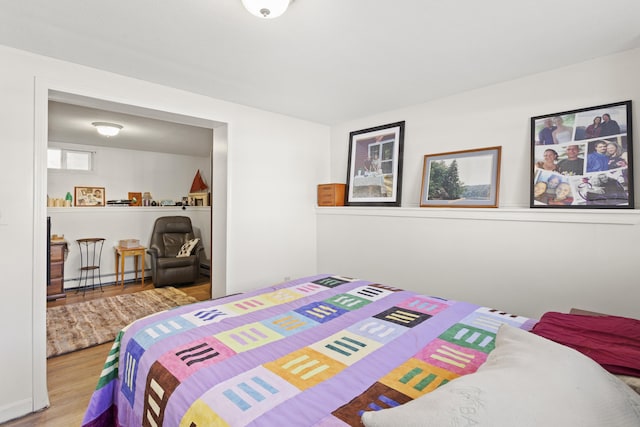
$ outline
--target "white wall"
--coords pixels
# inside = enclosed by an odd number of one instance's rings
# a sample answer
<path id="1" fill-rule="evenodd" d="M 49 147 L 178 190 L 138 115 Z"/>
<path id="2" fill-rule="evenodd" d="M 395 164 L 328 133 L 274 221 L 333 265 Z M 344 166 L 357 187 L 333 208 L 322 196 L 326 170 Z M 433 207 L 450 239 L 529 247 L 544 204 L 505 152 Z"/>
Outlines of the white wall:
<path id="1" fill-rule="evenodd" d="M 529 117 L 633 99 L 633 127 L 637 125 L 640 84 L 635 70 L 640 69 L 640 49 L 460 94 L 421 105 L 361 119 L 333 127 L 331 133 L 331 182 L 346 182 L 349 131 L 406 120 L 402 208 L 318 208 L 318 270 L 364 278 L 447 298 L 460 299 L 491 306 L 527 316 L 539 316 L 546 311 L 578 307 L 640 318 L 640 288 L 637 284 L 640 273 L 640 252 L 636 249 L 640 236 L 638 210 L 574 211 L 549 213 L 550 209 L 529 210 L 530 150 Z M 497 145 L 503 146 L 499 210 L 452 209 L 418 208 L 424 155 Z M 639 189 L 640 175 L 637 170 L 634 181 Z M 637 132 L 632 143 L 638 148 Z"/>
<path id="2" fill-rule="evenodd" d="M 211 185 L 209 157 L 202 157 L 74 144 L 50 142 L 48 147 L 93 151 L 93 171 L 81 171 L 48 169 L 47 195 L 52 198 L 64 198 L 68 191 L 74 196 L 74 186 L 104 186 L 106 200 L 128 199 L 128 192 L 150 192 L 155 202 L 166 200 L 181 201 L 188 193 L 196 172 L 200 171 L 207 184 Z M 147 246 L 156 217 L 170 215 L 181 215 L 190 217 L 196 233 L 202 240 L 207 258 L 211 260 L 211 208 L 189 207 L 182 208 L 124 207 L 107 206 L 102 208 L 73 207 L 69 208 L 50 208 L 46 211 L 52 219 L 52 234 L 64 235 L 70 249 L 65 264 L 65 289 L 78 287 L 80 256 L 75 240 L 84 237 L 106 237 L 101 263 L 100 275 L 103 283 L 115 282 L 115 257 L 113 248 L 120 239 L 139 239 L 142 245 Z M 126 258 L 125 263 L 125 280 L 133 279 L 135 275 L 133 258 Z M 150 269 L 148 257 L 144 268 Z"/>
<path id="3" fill-rule="evenodd" d="M 0 320 L 3 350 L 0 354 L 0 422 L 46 406 L 45 314 L 46 240 L 46 110 L 48 89 L 226 123 L 225 146 L 213 149 L 228 157 L 228 165 L 219 166 L 214 158 L 214 176 L 227 166 L 226 235 L 220 239 L 226 242 L 226 292 L 237 292 L 280 281 L 286 276 L 316 273 L 315 210 L 315 186 L 327 175 L 329 128 L 323 126 L 100 71 L 0 46 L 0 94 L 0 149 L 4 163 L 0 174 L 0 240 L 6 244 L 0 246 L 1 292 L 7 297 L 0 300 Z M 214 205 L 214 230 L 220 230 Z"/>
<path id="4" fill-rule="evenodd" d="M 128 192 L 150 192 L 154 200 L 158 202 L 165 199 L 177 201 L 188 195 L 193 179 L 199 170 L 207 184 L 211 186 L 209 158 L 174 154 L 102 147 L 87 145 L 50 142 L 48 147 L 90 151 L 94 153 L 93 158 L 94 166 L 92 171 L 81 171 L 48 169 L 47 195 L 52 198 L 64 198 L 68 191 L 73 195 L 75 186 L 94 186 L 105 187 L 105 200 L 128 199 Z"/>
<path id="5" fill-rule="evenodd" d="M 64 235 L 68 248 L 64 269 L 64 286 L 66 290 L 85 285 L 84 273 L 80 284 L 80 269 L 81 265 L 80 250 L 76 240 L 81 238 L 94 237 L 106 238 L 100 259 L 100 280 L 96 279 L 96 283 L 108 284 L 116 281 L 115 270 L 115 247 L 120 239 L 137 239 L 147 248 L 156 218 L 176 215 L 190 217 L 196 237 L 201 238 L 207 256 L 210 260 L 211 228 L 211 207 L 141 207 L 80 207 L 76 208 L 49 208 L 47 211 L 52 223 L 52 234 Z M 133 257 L 125 257 L 125 281 L 136 278 L 135 266 Z M 150 257 L 145 255 L 145 268 L 148 280 L 151 280 Z M 87 284 L 92 284 L 91 276 Z"/>

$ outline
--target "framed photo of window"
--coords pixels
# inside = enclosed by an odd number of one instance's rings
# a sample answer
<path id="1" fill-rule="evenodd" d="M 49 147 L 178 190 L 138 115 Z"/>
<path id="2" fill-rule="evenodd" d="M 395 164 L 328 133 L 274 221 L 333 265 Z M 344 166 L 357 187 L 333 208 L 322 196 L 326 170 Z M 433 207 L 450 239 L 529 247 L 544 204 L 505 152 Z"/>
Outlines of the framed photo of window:
<path id="1" fill-rule="evenodd" d="M 345 197 L 345 206 L 401 206 L 401 193 L 404 133 L 405 122 L 404 121 L 371 128 L 350 132 L 348 170 Z"/>
<path id="2" fill-rule="evenodd" d="M 598 208 L 633 209 L 634 205 L 631 100 L 609 104 L 531 117 L 531 162 L 530 207 L 537 208 L 593 209 Z"/>
<path id="3" fill-rule="evenodd" d="M 424 156 L 423 174 L 420 207 L 473 208 L 494 208 L 498 206 L 501 155 L 501 146 L 427 155 Z"/>

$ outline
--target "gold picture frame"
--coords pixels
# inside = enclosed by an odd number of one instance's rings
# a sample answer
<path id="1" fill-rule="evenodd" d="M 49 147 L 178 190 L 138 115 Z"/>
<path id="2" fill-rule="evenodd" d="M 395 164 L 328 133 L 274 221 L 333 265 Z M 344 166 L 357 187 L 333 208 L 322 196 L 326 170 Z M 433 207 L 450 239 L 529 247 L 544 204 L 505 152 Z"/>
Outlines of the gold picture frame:
<path id="1" fill-rule="evenodd" d="M 74 206 L 79 207 L 88 207 L 105 206 L 105 187 L 97 187 L 75 186 L 74 189 Z"/>

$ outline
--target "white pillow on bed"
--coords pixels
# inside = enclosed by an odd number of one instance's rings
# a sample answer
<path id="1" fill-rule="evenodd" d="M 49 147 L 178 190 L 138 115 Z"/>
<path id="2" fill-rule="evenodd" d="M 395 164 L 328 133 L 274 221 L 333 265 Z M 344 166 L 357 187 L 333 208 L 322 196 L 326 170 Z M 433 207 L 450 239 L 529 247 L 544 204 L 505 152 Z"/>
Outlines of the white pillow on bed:
<path id="1" fill-rule="evenodd" d="M 503 325 L 499 330 L 496 339 L 496 346 L 485 362 L 475 373 L 460 377 L 419 398 L 397 407 L 363 414 L 362 421 L 366 427 L 457 426 L 525 427 L 552 426 L 600 427 L 607 426 L 623 427 L 640 426 L 640 396 L 588 357 L 570 348 L 514 327 Z"/>

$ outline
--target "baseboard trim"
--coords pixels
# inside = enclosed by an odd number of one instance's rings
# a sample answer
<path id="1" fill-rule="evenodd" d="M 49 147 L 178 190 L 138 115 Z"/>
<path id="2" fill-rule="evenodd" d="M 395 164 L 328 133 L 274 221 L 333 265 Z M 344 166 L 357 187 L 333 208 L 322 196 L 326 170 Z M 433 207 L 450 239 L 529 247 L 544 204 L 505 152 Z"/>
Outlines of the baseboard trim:
<path id="1" fill-rule="evenodd" d="M 30 398 L 3 405 L 0 409 L 0 424 L 23 416 L 28 415 L 34 412 L 33 407 L 33 400 Z"/>

